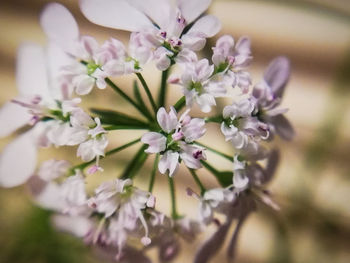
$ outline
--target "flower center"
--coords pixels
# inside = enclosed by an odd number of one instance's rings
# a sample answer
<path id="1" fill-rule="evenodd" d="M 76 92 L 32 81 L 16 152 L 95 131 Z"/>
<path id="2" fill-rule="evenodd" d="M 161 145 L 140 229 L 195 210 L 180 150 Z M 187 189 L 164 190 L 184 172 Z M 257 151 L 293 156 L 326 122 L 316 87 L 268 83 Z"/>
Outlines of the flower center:
<path id="1" fill-rule="evenodd" d="M 101 66 L 93 62 L 90 62 L 86 65 L 87 69 L 87 73 L 88 75 L 92 75 L 96 70 L 97 69 Z"/>
<path id="2" fill-rule="evenodd" d="M 201 83 L 199 82 L 192 82 L 190 86 L 190 90 L 195 90 L 198 94 L 202 94 L 203 92 L 203 87 Z"/>

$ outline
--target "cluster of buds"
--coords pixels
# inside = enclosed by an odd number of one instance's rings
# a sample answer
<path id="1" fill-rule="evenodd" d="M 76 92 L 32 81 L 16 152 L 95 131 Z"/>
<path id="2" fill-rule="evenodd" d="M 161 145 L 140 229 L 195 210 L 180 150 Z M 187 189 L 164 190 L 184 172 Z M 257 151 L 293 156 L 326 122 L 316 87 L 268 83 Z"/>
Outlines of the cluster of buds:
<path id="1" fill-rule="evenodd" d="M 291 140 L 295 132 L 284 114 L 287 110 L 280 107 L 284 90 L 289 78 L 290 66 L 287 57 L 277 57 L 268 65 L 261 81 L 254 85 L 247 69 L 252 59 L 250 38 L 242 37 L 236 42 L 232 36 L 225 35 L 218 38 L 211 59 L 197 57 L 197 53 L 204 48 L 207 39 L 220 31 L 220 22 L 216 17 L 203 14 L 210 5 L 211 0 L 177 0 L 175 6 L 168 0 L 80 0 L 80 10 L 91 22 L 103 26 L 131 32 L 128 48 L 119 40 L 112 38 L 100 45 L 93 37 L 80 35 L 77 23 L 71 13 L 63 6 L 57 3 L 47 4 L 40 17 L 41 25 L 48 39 L 46 48 L 35 44 L 23 44 L 19 49 L 17 65 L 17 80 L 20 95 L 0 108 L 0 136 L 5 137 L 23 127 L 19 136 L 6 146 L 0 157 L 0 186 L 13 187 L 24 184 L 29 186 L 38 205 L 55 212 L 53 221 L 58 228 L 71 233 L 108 254 L 112 251 L 114 259 L 121 262 L 148 262 L 147 249 L 157 246 L 161 262 L 171 260 L 180 252 L 179 238 L 191 242 L 211 224 L 217 225 L 217 230 L 198 250 L 193 259 L 195 263 L 206 263 L 214 256 L 223 243 L 233 221 L 238 221 L 228 249 L 228 255 L 232 261 L 238 232 L 247 217 L 260 203 L 279 210 L 265 186 L 274 175 L 279 159 L 278 150 L 267 147 L 276 135 L 286 140 Z M 103 183 L 91 193 L 86 190 L 87 176 L 96 176 L 104 170 L 98 161 L 140 142 L 142 146 L 120 177 Z M 141 114 L 139 119 L 119 112 L 94 109 L 89 111 L 79 107 L 83 97 L 95 88 L 104 89 L 109 86 Z M 178 212 L 176 204 L 175 183 L 182 164 L 188 168 L 188 175 L 193 177 L 198 189 L 187 188 L 188 197 L 198 199 L 198 218 L 191 218 Z M 76 155 L 84 162 L 74 165 L 65 160 L 47 160 L 37 167 L 37 149 L 50 147 L 77 146 Z M 156 197 L 153 193 L 157 170 L 169 179 L 169 191 L 171 198 L 171 214 L 157 209 Z M 107 152 L 108 134 L 121 129 L 146 129 L 142 137 Z M 198 142 L 206 133 L 206 125 L 210 121 L 222 132 L 217 133 L 215 139 L 229 142 L 234 153 L 230 155 Z M 130 97 L 111 80 L 123 75 L 135 75 L 139 80 L 151 105 L 151 110 L 141 97 L 139 86 L 134 84 L 135 98 Z M 157 101 L 142 75 L 144 67 L 153 63 L 163 73 Z M 148 176 L 140 171 L 150 153 L 155 155 L 148 191 L 133 185 L 133 176 Z M 222 171 L 210 164 L 207 150 L 232 162 L 232 171 Z M 174 105 L 165 105 L 168 83 L 179 85 L 183 94 Z M 210 188 L 196 174 L 206 169 L 218 180 L 218 185 Z M 208 115 L 217 104 L 217 98 L 231 98 L 233 104 L 225 106 L 219 115 Z M 168 76 L 171 68 L 178 66 L 180 74 Z M 206 117 L 193 117 L 196 106 Z M 137 238 L 142 245 L 134 244 Z M 233 98 L 232 90 L 238 90 Z"/>

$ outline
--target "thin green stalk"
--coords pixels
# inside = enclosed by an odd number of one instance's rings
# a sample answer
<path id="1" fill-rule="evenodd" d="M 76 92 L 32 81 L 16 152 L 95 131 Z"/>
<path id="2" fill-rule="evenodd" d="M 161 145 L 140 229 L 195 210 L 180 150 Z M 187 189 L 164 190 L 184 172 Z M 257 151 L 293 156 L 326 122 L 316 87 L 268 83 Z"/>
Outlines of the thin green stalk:
<path id="1" fill-rule="evenodd" d="M 162 72 L 162 76 L 161 81 L 160 91 L 158 99 L 158 103 L 159 107 L 161 107 L 165 105 L 166 91 L 167 86 L 167 82 L 169 71 L 169 67 L 168 69 Z"/>
<path id="2" fill-rule="evenodd" d="M 209 171 L 214 174 L 218 174 L 219 172 L 219 171 L 208 163 L 202 160 L 201 159 L 201 164 Z"/>
<path id="3" fill-rule="evenodd" d="M 189 170 L 196 183 L 200 189 L 201 193 L 202 196 L 205 193 L 206 189 L 200 180 L 194 169 L 190 169 L 189 167 Z"/>
<path id="4" fill-rule="evenodd" d="M 206 123 L 210 122 L 219 123 L 223 122 L 223 118 L 222 115 L 218 115 L 220 116 L 217 116 L 205 118 L 205 122 L 208 122 Z"/>
<path id="5" fill-rule="evenodd" d="M 210 172 L 214 175 L 222 187 L 226 187 L 232 185 L 232 178 L 233 172 L 231 171 L 219 171 L 208 163 L 202 160 L 201 159 L 201 164 Z"/>
<path id="6" fill-rule="evenodd" d="M 159 154 L 156 154 L 156 156 L 154 162 L 153 169 L 152 169 L 150 181 L 148 191 L 151 192 L 153 191 L 154 183 L 155 183 L 155 179 L 157 171 L 158 164 L 159 158 Z"/>
<path id="7" fill-rule="evenodd" d="M 112 81 L 108 78 L 105 78 L 106 83 L 115 91 L 122 97 L 135 107 L 139 112 L 149 120 L 152 121 L 153 119 L 145 113 L 143 109 L 132 99 L 125 93 Z"/>
<path id="8" fill-rule="evenodd" d="M 104 157 L 102 157 L 100 158 L 104 158 L 118 152 L 123 150 L 135 144 L 140 141 L 140 137 L 139 139 L 137 139 L 121 146 L 113 149 L 107 152 L 106 153 Z M 83 170 L 88 166 L 95 162 L 96 160 L 97 159 L 92 159 L 94 160 L 88 162 L 77 165 L 72 167 L 70 170 L 71 173 L 74 174 L 74 171 L 78 169 L 79 170 Z"/>
<path id="9" fill-rule="evenodd" d="M 138 126 L 122 125 L 107 125 L 109 126 L 104 126 L 103 128 L 108 131 L 119 130 L 129 130 L 127 129 L 134 130 L 149 130 L 149 127 L 147 126 L 141 127 L 143 126 Z"/>
<path id="10" fill-rule="evenodd" d="M 175 103 L 174 107 L 177 112 L 179 112 L 186 104 L 186 99 L 184 95 L 183 97 L 182 97 Z"/>
<path id="11" fill-rule="evenodd" d="M 148 86 L 141 73 L 136 73 L 136 74 L 142 85 L 151 103 L 153 109 L 156 114 L 157 112 L 157 107 L 152 95 Z"/>
<path id="12" fill-rule="evenodd" d="M 179 218 L 179 216 L 177 212 L 176 203 L 176 196 L 174 182 L 172 177 L 168 176 L 169 188 L 170 188 L 171 200 L 171 215 L 173 219 L 175 219 Z"/>
<path id="13" fill-rule="evenodd" d="M 132 179 L 138 172 L 140 170 L 147 159 L 149 155 L 150 154 L 145 153 L 145 149 L 149 146 L 145 144 L 138 150 L 138 151 L 134 157 L 127 166 L 120 177 L 121 179 L 125 179 L 129 178 Z"/>
<path id="14" fill-rule="evenodd" d="M 223 157 L 224 158 L 232 162 L 233 161 L 233 157 L 227 154 L 221 152 L 211 147 L 210 147 L 198 142 L 193 142 L 196 144 L 203 147 L 216 154 Z"/>

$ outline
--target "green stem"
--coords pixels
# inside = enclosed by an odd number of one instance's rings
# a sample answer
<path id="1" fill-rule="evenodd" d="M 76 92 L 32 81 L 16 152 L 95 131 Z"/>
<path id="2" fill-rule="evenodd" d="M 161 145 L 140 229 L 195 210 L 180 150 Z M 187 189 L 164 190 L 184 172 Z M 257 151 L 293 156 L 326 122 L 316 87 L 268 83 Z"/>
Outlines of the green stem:
<path id="1" fill-rule="evenodd" d="M 210 122 L 219 123 L 223 122 L 223 118 L 222 115 L 218 115 L 220 116 L 217 116 L 205 118 L 205 122 L 207 123 Z"/>
<path id="2" fill-rule="evenodd" d="M 139 139 L 137 139 L 121 146 L 113 149 L 107 152 L 106 153 L 104 157 L 101 158 L 104 158 L 118 152 L 123 150 L 135 144 L 140 141 L 140 137 Z M 70 169 L 70 173 L 73 174 L 74 174 L 74 171 L 78 169 L 79 170 L 83 170 L 88 166 L 95 162 L 96 160 L 97 159 L 92 159 L 94 160 L 84 163 L 74 166 Z"/>
<path id="3" fill-rule="evenodd" d="M 160 91 L 158 99 L 158 103 L 159 107 L 161 107 L 165 105 L 166 92 L 167 84 L 167 80 L 169 72 L 169 67 L 168 69 L 162 72 L 162 76 L 161 81 Z"/>
<path id="4" fill-rule="evenodd" d="M 222 187 L 226 187 L 232 185 L 232 175 L 233 175 L 232 171 L 223 171 L 225 172 L 219 171 L 208 163 L 202 160 L 201 159 L 201 164 L 210 172 L 214 175 Z"/>
<path id="5" fill-rule="evenodd" d="M 153 187 L 154 187 L 155 180 L 157 169 L 159 158 L 159 154 L 157 154 L 155 158 L 154 164 L 153 167 L 151 174 L 150 183 L 149 182 L 149 187 L 148 191 L 151 192 L 153 191 Z"/>
<path id="6" fill-rule="evenodd" d="M 145 149 L 149 146 L 145 144 L 144 144 L 139 150 L 134 157 L 127 166 L 120 177 L 121 179 L 125 179 L 129 178 L 132 179 L 138 172 L 140 170 L 147 159 L 149 155 L 150 154 L 145 153 Z"/>
<path id="7" fill-rule="evenodd" d="M 206 189 L 200 180 L 196 173 L 194 169 L 190 169 L 189 167 L 189 170 L 196 183 L 200 189 L 201 193 L 202 196 L 205 193 Z"/>
<path id="8" fill-rule="evenodd" d="M 176 198 L 174 182 L 172 177 L 168 176 L 169 188 L 170 188 L 171 200 L 171 207 L 172 205 L 171 211 L 171 215 L 173 219 L 178 219 L 179 217 L 178 213 L 177 215 L 176 202 Z"/>
<path id="9" fill-rule="evenodd" d="M 219 171 L 208 163 L 202 160 L 201 159 L 201 164 L 209 171 L 214 174 L 218 174 L 219 172 Z"/>
<path id="10" fill-rule="evenodd" d="M 179 112 L 186 104 L 186 99 L 184 95 L 183 97 L 182 97 L 175 103 L 174 107 L 177 112 Z"/>
<path id="11" fill-rule="evenodd" d="M 106 83 L 115 91 L 122 97 L 131 104 L 144 116 L 149 120 L 152 121 L 153 119 L 148 116 L 140 106 L 135 102 L 125 93 L 112 81 L 109 78 L 105 78 Z"/>
<path id="12" fill-rule="evenodd" d="M 108 126 L 104 126 L 104 129 L 108 131 L 119 130 L 129 130 L 127 129 L 134 130 L 149 130 L 149 127 L 147 126 L 141 127 L 143 126 L 138 126 L 122 125 L 106 125 Z"/>
<path id="13" fill-rule="evenodd" d="M 142 85 L 151 103 L 153 109 L 156 114 L 157 112 L 157 107 L 152 95 L 148 86 L 146 82 L 141 73 L 136 73 L 136 74 Z"/>
<path id="14" fill-rule="evenodd" d="M 210 147 L 198 142 L 193 142 L 196 144 L 203 147 L 216 154 L 232 162 L 233 161 L 233 157 L 227 154 L 221 152 L 211 147 Z"/>

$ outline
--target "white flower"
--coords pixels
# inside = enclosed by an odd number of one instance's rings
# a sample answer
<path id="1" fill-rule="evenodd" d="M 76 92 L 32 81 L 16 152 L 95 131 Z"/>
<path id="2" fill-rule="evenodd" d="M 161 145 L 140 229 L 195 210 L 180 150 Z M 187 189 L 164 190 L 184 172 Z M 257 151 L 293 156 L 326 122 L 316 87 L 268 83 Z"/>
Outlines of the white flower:
<path id="1" fill-rule="evenodd" d="M 18 129 L 29 124 L 34 125 L 34 127 L 21 135 L 11 143 L 6 146 L 0 158 L 0 185 L 7 187 L 13 187 L 24 183 L 33 174 L 36 164 L 37 148 L 40 146 L 48 146 L 52 143 L 47 137 L 47 133 L 56 120 L 60 120 L 59 124 L 64 124 L 68 112 L 63 113 L 63 109 L 57 105 L 68 99 L 67 86 L 60 82 L 54 82 L 57 76 L 57 72 L 56 68 L 66 59 L 66 55 L 59 49 L 51 45 L 46 53 L 41 46 L 33 44 L 25 44 L 20 47 L 18 53 L 16 75 L 20 95 L 12 101 L 16 103 L 6 103 L 0 110 L 0 136 L 7 136 Z M 41 120 L 46 117 L 45 121 Z"/>
<path id="2" fill-rule="evenodd" d="M 149 132 L 143 135 L 141 139 L 142 142 L 150 146 L 144 152 L 151 153 L 160 153 L 162 156 L 159 162 L 158 167 L 159 171 L 164 175 L 168 170 L 171 177 L 176 171 L 178 167 L 180 157 L 186 166 L 192 169 L 197 169 L 201 167 L 200 160 L 207 159 L 203 148 L 188 144 L 203 136 L 206 131 L 204 127 L 205 123 L 204 120 L 196 118 L 192 119 L 189 115 L 187 110 L 178 120 L 176 111 L 172 106 L 168 114 L 162 106 L 157 113 L 157 121 L 163 132 Z"/>
<path id="3" fill-rule="evenodd" d="M 187 50 L 197 51 L 203 48 L 206 42 L 206 38 L 214 36 L 220 29 L 220 23 L 217 18 L 210 15 L 204 16 L 195 21 L 208 7 L 211 1 L 205 0 L 177 1 L 177 7 L 174 8 L 171 2 L 167 0 L 156 0 L 148 1 L 132 0 L 128 1 L 124 0 L 104 0 L 100 1 L 92 0 L 82 0 L 79 4 L 84 15 L 92 22 L 103 26 L 135 32 L 144 34 L 149 43 L 141 46 L 155 49 L 157 65 L 160 70 L 164 70 L 171 65 L 170 57 L 165 56 L 164 46 L 169 52 L 169 56 L 174 59 L 183 52 L 188 52 Z M 186 33 L 182 34 L 185 27 L 194 21 L 195 22 L 191 28 Z"/>
<path id="4" fill-rule="evenodd" d="M 211 112 L 211 107 L 216 105 L 215 98 L 225 96 L 226 92 L 226 89 L 222 82 L 211 81 L 211 78 L 214 72 L 214 65 L 209 65 L 209 61 L 205 59 L 204 59 L 190 63 L 186 63 L 185 66 L 184 71 L 181 77 L 181 84 L 183 88 L 182 90 L 186 98 L 186 105 L 191 107 L 195 101 L 199 106 L 203 112 Z"/>
<path id="5" fill-rule="evenodd" d="M 212 60 L 216 67 L 217 72 L 224 74 L 224 81 L 233 87 L 237 86 L 241 88 L 244 93 L 248 93 L 248 89 L 251 84 L 251 78 L 249 73 L 244 70 L 249 64 L 252 59 L 250 48 L 250 42 L 249 38 L 245 37 L 241 37 L 235 45 L 233 37 L 228 35 L 224 35 L 217 40 L 216 45 L 213 49 L 213 53 Z"/>
<path id="6" fill-rule="evenodd" d="M 41 166 L 38 172 L 38 176 L 42 179 L 46 181 L 54 180 L 54 179 L 58 178 L 66 173 L 71 164 L 68 161 L 64 160 L 60 160 L 50 159 L 52 160 L 45 161 Z"/>
<path id="7" fill-rule="evenodd" d="M 255 86 L 252 94 L 256 101 L 256 111 L 263 121 L 268 124 L 272 135 L 276 133 L 284 139 L 291 140 L 294 136 L 295 132 L 291 124 L 283 114 L 288 110 L 283 108 L 278 108 L 281 102 L 285 87 L 288 81 L 290 73 L 290 64 L 288 59 L 284 57 L 276 57 L 269 65 L 265 72 L 263 81 Z"/>
<path id="8" fill-rule="evenodd" d="M 234 148 L 238 150 L 243 151 L 249 152 L 257 146 L 254 140 L 264 139 L 268 139 L 269 133 L 268 126 L 262 122 L 259 121 L 257 117 L 253 116 L 254 107 L 254 103 L 249 99 L 243 99 L 242 101 L 236 102 L 231 105 L 224 108 L 223 113 L 224 122 L 222 122 L 221 126 L 221 130 L 224 135 L 227 141 L 231 141 Z"/>
<path id="9" fill-rule="evenodd" d="M 61 186 L 61 194 L 63 198 L 67 205 L 67 209 L 69 212 L 69 209 L 85 205 L 87 201 L 87 197 L 85 189 L 85 182 L 84 178 L 81 173 L 77 173 L 73 176 L 71 176 L 66 179 Z"/>
<path id="10" fill-rule="evenodd" d="M 228 208 L 228 204 L 232 203 L 235 197 L 234 193 L 230 190 L 226 188 L 216 188 L 210 189 L 205 192 L 203 196 L 200 196 L 188 188 L 187 190 L 187 194 L 193 197 L 200 201 L 199 206 L 199 219 L 201 223 L 207 224 L 211 223 L 213 219 L 214 212 L 226 213 Z"/>
<path id="11" fill-rule="evenodd" d="M 71 125 L 73 131 L 71 135 L 71 140 L 80 145 L 79 146 L 77 152 L 77 156 L 82 158 L 83 161 L 88 162 L 96 158 L 96 165 L 99 171 L 98 163 L 100 156 L 104 156 L 104 151 L 108 144 L 108 141 L 105 135 L 107 133 L 102 126 L 99 118 L 92 119 L 89 115 L 82 110 L 77 108 L 72 114 L 70 120 Z"/>
<path id="12" fill-rule="evenodd" d="M 119 254 L 125 244 L 127 237 L 127 231 L 137 231 L 140 221 L 146 233 L 141 239 L 141 241 L 144 245 L 148 245 L 151 241 L 149 237 L 149 231 L 148 226 L 142 212 L 145 208 L 149 207 L 153 208 L 155 204 L 154 197 L 151 193 L 141 190 L 133 186 L 130 179 L 123 180 L 117 179 L 109 182 L 105 182 L 98 187 L 95 191 L 95 196 L 89 199 L 89 206 L 96 210 L 98 212 L 104 214 L 104 217 L 110 219 L 110 224 L 108 229 L 109 237 L 109 241 L 118 247 Z"/>
<path id="13" fill-rule="evenodd" d="M 246 174 L 246 163 L 245 161 L 241 161 L 240 162 L 238 154 L 234 156 L 233 167 L 233 186 L 241 191 L 247 188 L 248 187 L 249 179 Z"/>

